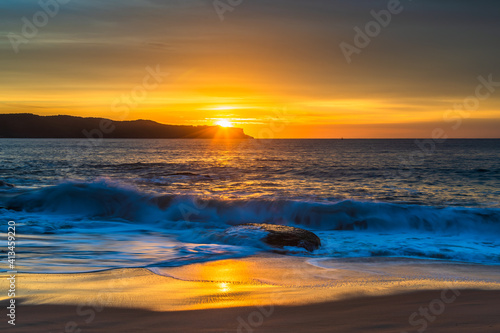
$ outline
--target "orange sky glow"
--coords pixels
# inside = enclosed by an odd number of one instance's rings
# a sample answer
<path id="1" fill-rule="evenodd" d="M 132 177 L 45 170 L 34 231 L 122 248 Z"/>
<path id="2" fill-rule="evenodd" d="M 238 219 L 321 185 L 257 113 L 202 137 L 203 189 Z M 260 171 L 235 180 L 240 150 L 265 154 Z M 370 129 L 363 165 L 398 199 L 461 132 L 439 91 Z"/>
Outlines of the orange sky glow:
<path id="1" fill-rule="evenodd" d="M 449 137 L 500 137 L 500 88 L 492 92 L 473 109 L 467 112 L 454 110 L 476 92 L 480 76 L 500 82 L 497 61 L 500 55 L 500 47 L 491 43 L 491 33 L 500 29 L 498 21 L 489 15 L 487 8 L 477 10 L 484 20 L 484 26 L 475 26 L 466 20 L 456 18 L 469 10 L 460 5 L 448 8 L 435 7 L 434 18 L 418 29 L 413 29 L 421 11 L 429 10 L 430 3 L 415 4 L 393 18 L 393 22 L 360 53 L 355 55 L 352 63 L 347 63 L 339 43 L 353 42 L 354 28 L 370 21 L 370 9 L 383 10 L 382 3 L 351 5 L 339 1 L 293 2 L 285 8 L 276 1 L 266 7 L 263 1 L 241 4 L 221 21 L 210 4 L 192 0 L 167 3 L 127 0 L 100 6 L 76 0 L 69 4 L 15 54 L 6 39 L 0 45 L 3 56 L 0 66 L 0 113 L 34 113 L 40 115 L 64 114 L 88 117 L 102 117 L 118 120 L 148 119 L 167 124 L 214 125 L 224 119 L 253 137 L 272 138 L 399 138 L 430 137 L 434 128 L 442 128 Z M 2 31 L 21 33 L 22 23 L 19 18 L 36 10 L 36 5 L 12 7 L 12 18 L 3 23 Z M 148 20 L 133 20 L 137 16 Z"/>

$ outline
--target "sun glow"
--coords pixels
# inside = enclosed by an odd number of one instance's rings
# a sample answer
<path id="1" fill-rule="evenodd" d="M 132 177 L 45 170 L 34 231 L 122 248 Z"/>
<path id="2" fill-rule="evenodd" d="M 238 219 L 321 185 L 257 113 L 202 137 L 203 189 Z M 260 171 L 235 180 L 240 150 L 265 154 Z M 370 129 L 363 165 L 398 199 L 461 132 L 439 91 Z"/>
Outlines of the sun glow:
<path id="1" fill-rule="evenodd" d="M 232 123 L 227 120 L 223 120 L 225 119 L 221 120 L 220 120 L 216 122 L 216 125 L 223 127 L 232 127 Z"/>

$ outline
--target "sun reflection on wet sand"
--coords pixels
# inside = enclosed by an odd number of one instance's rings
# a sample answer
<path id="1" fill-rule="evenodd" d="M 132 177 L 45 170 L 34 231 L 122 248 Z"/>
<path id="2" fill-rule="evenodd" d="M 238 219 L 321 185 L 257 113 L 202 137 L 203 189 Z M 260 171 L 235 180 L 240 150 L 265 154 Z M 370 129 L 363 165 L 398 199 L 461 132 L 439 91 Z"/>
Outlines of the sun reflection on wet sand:
<path id="1" fill-rule="evenodd" d="M 270 257 L 254 257 L 238 260 L 225 260 L 174 268 L 136 269 L 119 269 L 101 272 L 77 274 L 21 274 L 19 298 L 24 299 L 24 304 L 88 304 L 104 307 L 129 307 L 163 311 L 169 311 L 265 305 L 295 305 L 342 299 L 355 296 L 378 295 L 417 290 L 446 288 L 452 283 L 455 288 L 500 289 L 500 267 L 485 266 L 480 270 L 464 269 L 464 265 L 449 263 L 437 276 L 433 270 L 422 270 L 425 266 L 415 261 L 394 261 L 381 264 L 372 261 L 347 263 L 333 260 L 312 264 L 304 258 Z M 5 288 L 7 279 L 2 276 L 0 287 Z"/>

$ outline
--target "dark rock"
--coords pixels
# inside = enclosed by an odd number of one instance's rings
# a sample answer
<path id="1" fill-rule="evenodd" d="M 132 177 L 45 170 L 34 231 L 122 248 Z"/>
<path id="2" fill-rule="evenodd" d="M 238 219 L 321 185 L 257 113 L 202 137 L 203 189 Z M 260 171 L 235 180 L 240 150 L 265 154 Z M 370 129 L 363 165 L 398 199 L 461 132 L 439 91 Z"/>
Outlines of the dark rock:
<path id="1" fill-rule="evenodd" d="M 310 252 L 317 249 L 321 246 L 320 238 L 312 232 L 303 229 L 292 227 L 272 224 L 250 223 L 247 223 L 236 226 L 242 228 L 256 228 L 268 232 L 268 236 L 264 238 L 265 242 L 273 247 L 282 248 L 286 246 L 301 247 Z"/>
<path id="2" fill-rule="evenodd" d="M 12 184 L 7 183 L 1 180 L 0 181 L 0 188 L 5 187 L 9 188 L 13 188 L 16 187 Z"/>

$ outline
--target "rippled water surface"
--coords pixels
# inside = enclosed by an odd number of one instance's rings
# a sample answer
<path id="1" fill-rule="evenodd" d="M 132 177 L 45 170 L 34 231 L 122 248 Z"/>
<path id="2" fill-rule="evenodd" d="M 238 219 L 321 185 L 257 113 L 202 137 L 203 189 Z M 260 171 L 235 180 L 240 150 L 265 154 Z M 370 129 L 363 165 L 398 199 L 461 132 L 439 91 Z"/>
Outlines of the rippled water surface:
<path id="1" fill-rule="evenodd" d="M 220 141 L 200 140 L 105 140 L 92 142 L 76 139 L 56 140 L 0 139 L 0 179 L 17 187 L 0 187 L 0 216 L 3 221 L 14 220 L 21 238 L 20 247 L 23 258 L 19 263 L 25 271 L 80 271 L 118 267 L 178 266 L 193 262 L 244 256 L 274 250 L 262 242 L 261 235 L 229 235 L 224 231 L 232 225 L 248 222 L 266 222 L 301 227 L 315 232 L 321 239 L 323 246 L 311 254 L 300 248 L 283 249 L 290 255 L 337 258 L 383 256 L 441 259 L 496 264 L 500 263 L 500 140 L 448 140 L 439 144 L 412 140 L 239 140 Z"/>
<path id="2" fill-rule="evenodd" d="M 500 206 L 500 140 L 451 140 L 435 145 L 435 149 L 425 155 L 414 140 L 241 140 L 220 141 L 198 140 L 104 140 L 92 145 L 83 140 L 21 140 L 1 139 L 0 144 L 0 179 L 20 185 L 29 186 L 55 185 L 64 179 L 90 181 L 103 177 L 134 185 L 144 190 L 174 193 L 199 193 L 233 198 L 258 197 L 327 200 L 349 199 L 412 203 L 427 205 Z M 427 153 L 432 146 L 424 145 Z"/>

